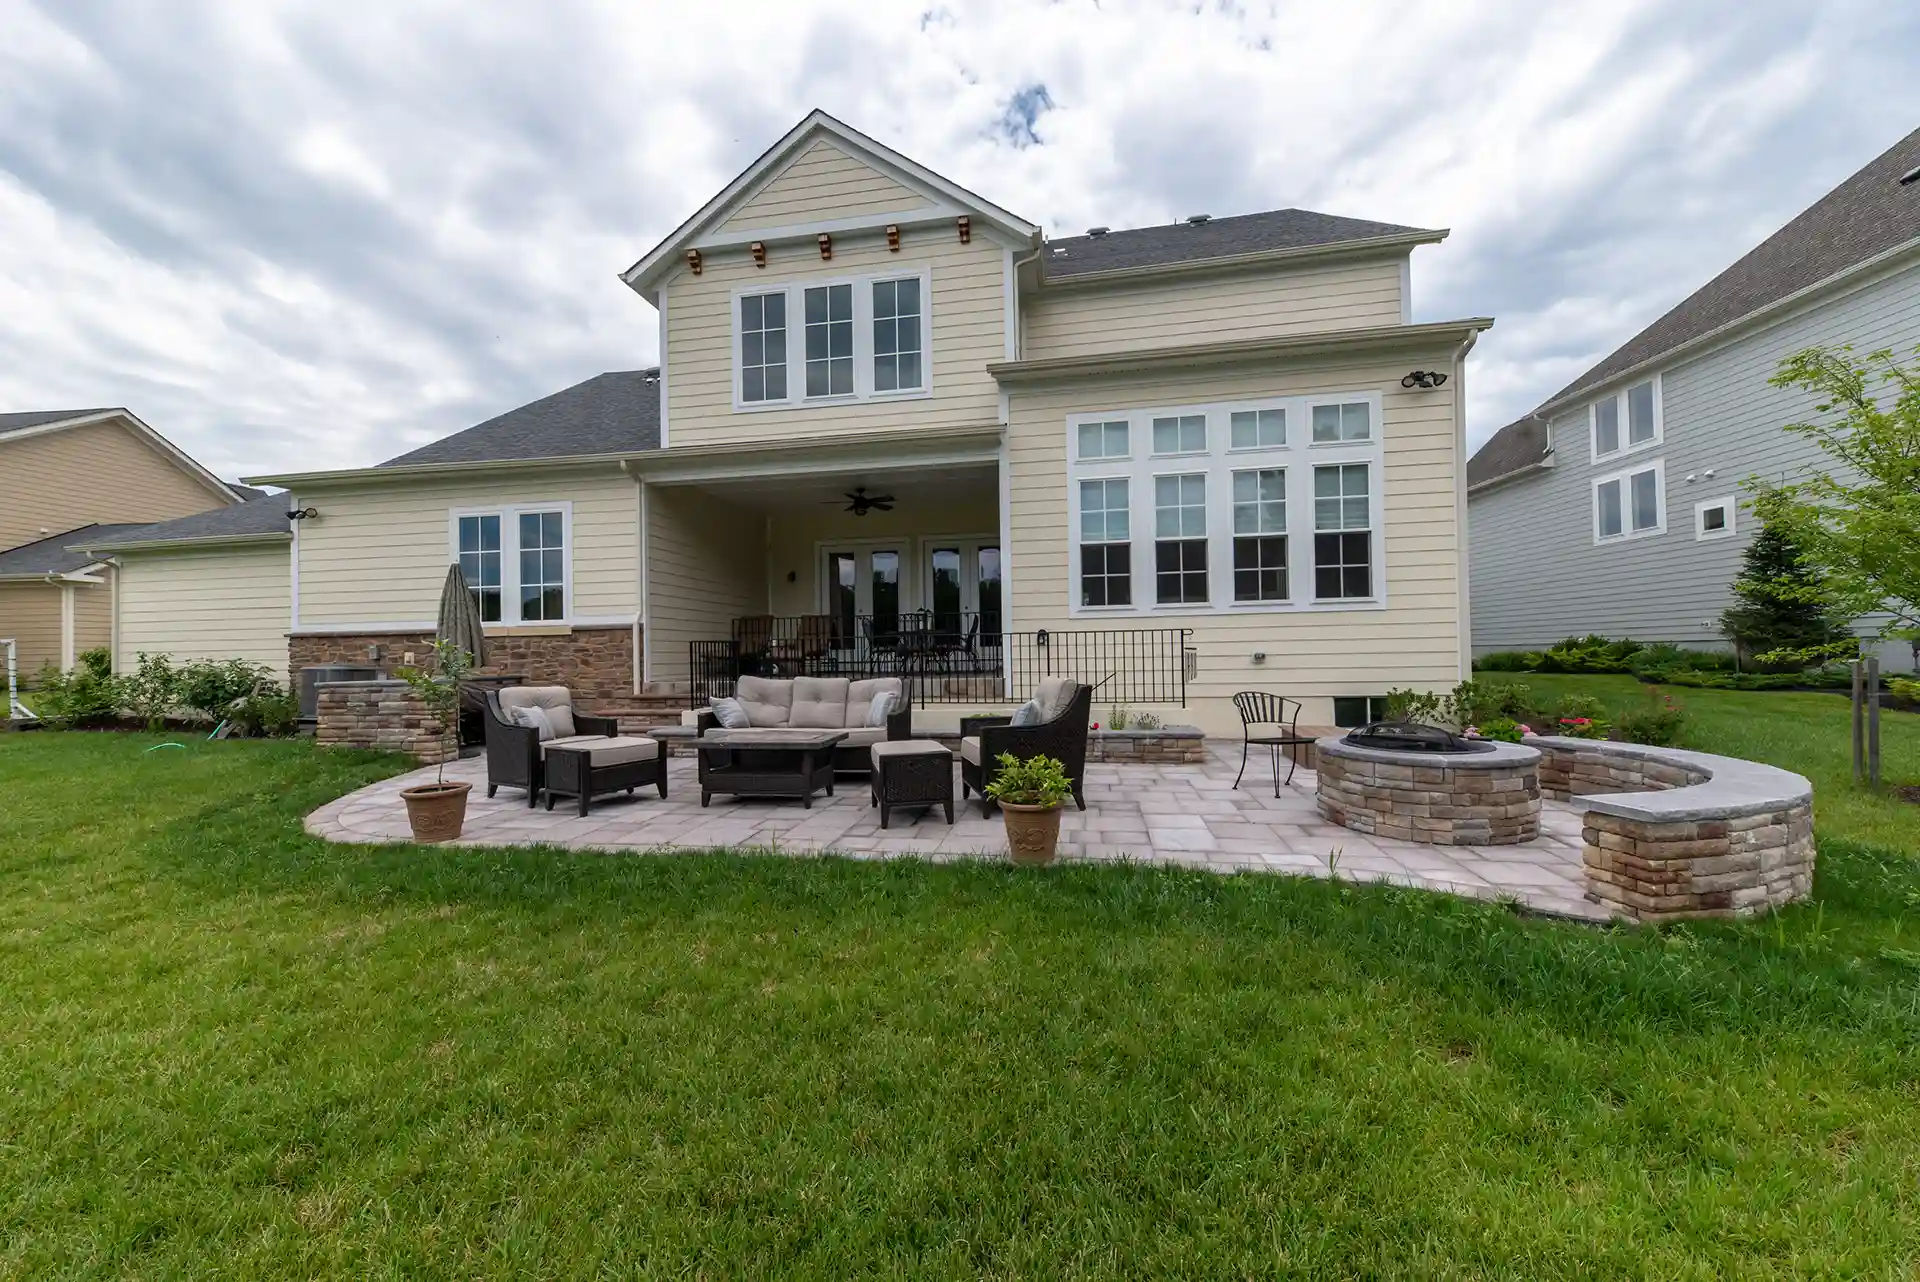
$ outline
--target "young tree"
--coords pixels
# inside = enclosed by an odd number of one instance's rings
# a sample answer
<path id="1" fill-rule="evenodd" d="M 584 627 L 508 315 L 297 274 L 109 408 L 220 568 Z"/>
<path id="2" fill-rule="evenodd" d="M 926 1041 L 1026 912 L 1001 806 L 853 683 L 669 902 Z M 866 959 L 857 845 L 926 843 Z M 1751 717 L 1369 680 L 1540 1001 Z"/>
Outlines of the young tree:
<path id="1" fill-rule="evenodd" d="M 1800 563 L 1813 572 L 1818 583 L 1809 587 L 1782 587 L 1813 601 L 1826 592 L 1843 618 L 1885 614 L 1881 636 L 1899 636 L 1920 625 L 1920 372 L 1900 365 L 1890 350 L 1877 351 L 1858 361 L 1846 346 L 1835 349 L 1814 347 L 1787 358 L 1769 381 L 1775 386 L 1805 389 L 1820 398 L 1816 408 L 1823 421 L 1790 423 L 1785 430 L 1811 439 L 1826 456 L 1831 469 L 1780 484 L 1748 482 L 1762 526 L 1779 529 L 1800 552 Z"/>
<path id="2" fill-rule="evenodd" d="M 1789 666 L 1801 666 L 1810 654 L 1838 657 L 1855 645 L 1832 596 L 1816 571 L 1804 563 L 1788 532 L 1777 524 L 1764 525 L 1744 552 L 1741 572 L 1730 585 L 1736 601 L 1721 615 L 1721 629 L 1742 656 L 1751 657 L 1790 653 Z"/>

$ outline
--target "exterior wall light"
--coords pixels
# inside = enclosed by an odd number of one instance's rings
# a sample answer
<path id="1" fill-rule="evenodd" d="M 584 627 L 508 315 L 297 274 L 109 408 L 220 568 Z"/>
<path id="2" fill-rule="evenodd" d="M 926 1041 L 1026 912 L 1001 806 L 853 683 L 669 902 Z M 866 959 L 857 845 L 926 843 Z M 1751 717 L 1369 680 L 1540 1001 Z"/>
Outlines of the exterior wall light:
<path id="1" fill-rule="evenodd" d="M 289 510 L 287 514 L 288 520 L 295 521 L 317 518 L 319 514 L 317 508 L 310 506 Z"/>
<path id="2" fill-rule="evenodd" d="M 1414 370 L 1401 379 L 1401 386 L 1405 388 L 1418 388 L 1431 390 L 1439 387 L 1447 381 L 1448 375 L 1436 371 Z"/>

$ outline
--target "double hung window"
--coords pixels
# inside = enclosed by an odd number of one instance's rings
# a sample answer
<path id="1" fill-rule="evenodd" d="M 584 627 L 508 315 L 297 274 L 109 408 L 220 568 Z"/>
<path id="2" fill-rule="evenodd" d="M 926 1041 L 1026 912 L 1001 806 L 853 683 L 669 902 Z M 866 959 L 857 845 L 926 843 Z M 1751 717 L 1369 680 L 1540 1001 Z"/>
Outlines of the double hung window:
<path id="1" fill-rule="evenodd" d="M 1595 401 L 1590 408 L 1591 453 L 1594 462 L 1651 446 L 1661 441 L 1663 432 L 1658 383 L 1658 379 L 1648 379 L 1632 385 L 1622 391 Z"/>
<path id="2" fill-rule="evenodd" d="M 1369 467 L 1365 462 L 1314 467 L 1315 573 L 1315 597 L 1322 600 L 1365 598 L 1372 596 L 1371 554 L 1372 532 Z"/>
<path id="3" fill-rule="evenodd" d="M 1208 600 L 1206 475 L 1184 474 L 1155 476 L 1155 549 L 1156 601 L 1160 604 L 1185 604 L 1204 603 Z"/>
<path id="4" fill-rule="evenodd" d="M 1132 604 L 1131 585 L 1129 482 L 1125 477 L 1082 481 L 1079 485 L 1080 515 L 1080 561 L 1081 605 L 1095 607 L 1124 606 Z"/>
<path id="5" fill-rule="evenodd" d="M 483 624 L 560 623 L 568 620 L 570 512 L 563 503 L 452 514 L 452 550 L 473 595 Z"/>
<path id="6" fill-rule="evenodd" d="M 1654 535 L 1665 530 L 1664 461 L 1657 459 L 1646 465 L 1621 471 L 1596 479 L 1593 485 L 1593 517 L 1595 543 L 1602 543 Z"/>

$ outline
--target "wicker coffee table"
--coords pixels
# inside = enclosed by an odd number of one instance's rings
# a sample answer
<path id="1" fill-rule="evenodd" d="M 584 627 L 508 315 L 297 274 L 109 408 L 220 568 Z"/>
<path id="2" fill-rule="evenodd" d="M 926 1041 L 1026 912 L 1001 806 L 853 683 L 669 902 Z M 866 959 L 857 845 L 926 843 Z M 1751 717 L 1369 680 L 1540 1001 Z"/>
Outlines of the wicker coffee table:
<path id="1" fill-rule="evenodd" d="M 714 793 L 797 798 L 810 810 L 813 792 L 823 790 L 833 797 L 833 748 L 846 738 L 846 731 L 782 730 L 733 731 L 712 729 L 694 741 L 697 750 L 702 807 L 706 807 Z"/>
<path id="2" fill-rule="evenodd" d="M 881 829 L 888 829 L 891 809 L 898 807 L 941 807 L 949 826 L 954 820 L 953 779 L 953 753 L 942 744 L 929 740 L 899 740 L 873 744 L 870 752 L 872 767 L 870 778 L 870 803 L 881 810 Z"/>

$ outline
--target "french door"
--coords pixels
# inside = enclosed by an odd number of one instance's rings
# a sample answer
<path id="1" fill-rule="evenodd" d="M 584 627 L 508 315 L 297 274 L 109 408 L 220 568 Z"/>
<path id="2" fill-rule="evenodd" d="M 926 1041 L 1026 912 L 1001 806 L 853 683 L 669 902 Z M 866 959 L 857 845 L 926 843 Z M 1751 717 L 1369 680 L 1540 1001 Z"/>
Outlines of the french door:
<path id="1" fill-rule="evenodd" d="M 945 634 L 963 634 L 974 630 L 974 618 L 978 617 L 977 635 L 982 644 L 998 645 L 1001 632 L 1002 573 L 999 540 L 985 538 L 935 539 L 924 541 L 924 581 L 926 585 L 926 606 L 931 612 L 935 631 Z"/>
<path id="2" fill-rule="evenodd" d="M 868 544 L 826 549 L 825 556 L 826 611 L 832 622 L 834 649 L 851 650 L 862 640 L 860 618 L 871 617 L 873 638 L 897 637 L 904 595 L 903 581 L 908 561 L 905 542 L 897 544 Z"/>

